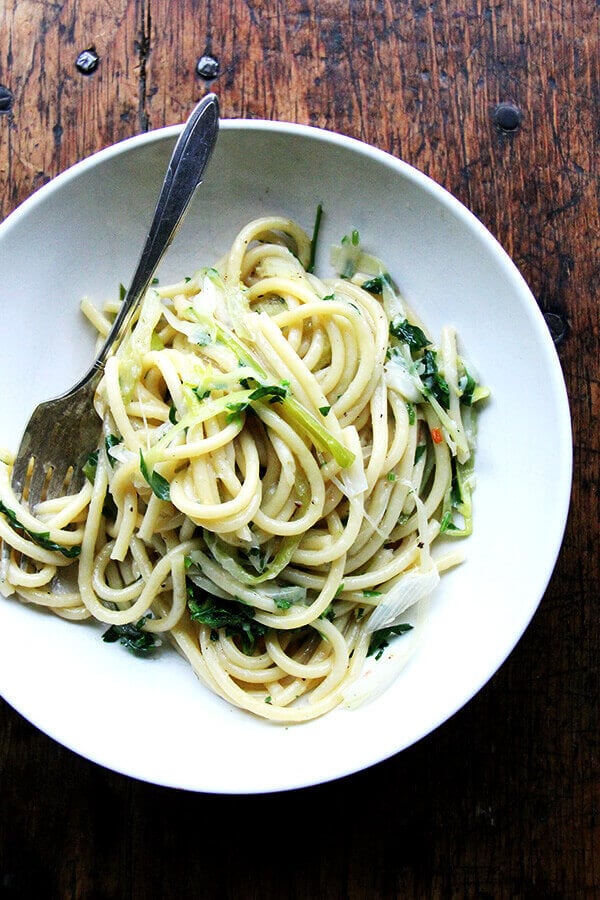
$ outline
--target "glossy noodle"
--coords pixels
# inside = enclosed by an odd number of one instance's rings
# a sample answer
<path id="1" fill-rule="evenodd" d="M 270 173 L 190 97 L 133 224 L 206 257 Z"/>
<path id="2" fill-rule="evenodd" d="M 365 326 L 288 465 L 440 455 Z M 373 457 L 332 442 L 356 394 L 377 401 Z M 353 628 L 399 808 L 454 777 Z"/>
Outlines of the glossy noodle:
<path id="1" fill-rule="evenodd" d="M 123 643 L 139 654 L 153 653 L 159 643 L 171 642 L 187 660 L 203 684 L 227 701 L 257 715 L 280 722 L 302 722 L 362 699 L 361 674 L 388 647 L 411 641 L 411 611 L 427 603 L 443 571 L 460 559 L 451 540 L 470 533 L 476 403 L 487 395 L 459 352 L 453 328 L 444 328 L 438 347 L 407 305 L 381 261 L 363 249 L 355 231 L 332 253 L 338 276 L 324 280 L 311 272 L 315 242 L 295 223 L 275 216 L 252 221 L 237 235 L 225 259 L 175 284 L 150 288 L 129 336 L 108 362 L 94 403 L 104 426 L 104 443 L 87 463 L 88 482 L 78 493 L 40 502 L 33 510 L 10 490 L 11 455 L 4 450 L 0 474 L 1 591 L 75 622 L 92 618 L 105 625 L 104 640 Z M 102 338 L 109 328 L 119 302 L 97 311 L 86 299 L 82 307 Z"/>

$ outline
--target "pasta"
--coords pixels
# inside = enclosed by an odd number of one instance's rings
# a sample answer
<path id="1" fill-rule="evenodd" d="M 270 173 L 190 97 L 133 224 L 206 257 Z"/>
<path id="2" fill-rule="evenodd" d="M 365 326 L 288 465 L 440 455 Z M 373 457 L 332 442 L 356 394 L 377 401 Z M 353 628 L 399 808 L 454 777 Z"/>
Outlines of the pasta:
<path id="1" fill-rule="evenodd" d="M 103 423 L 103 444 L 88 461 L 86 485 L 78 492 L 42 501 L 32 510 L 10 488 L 12 456 L 5 450 L 0 467 L 1 591 L 75 622 L 92 618 L 105 625 L 104 640 L 122 642 L 139 654 L 153 651 L 162 639 L 172 642 L 207 687 L 240 708 L 281 723 L 312 720 L 349 700 L 369 654 L 378 656 L 393 636 L 409 630 L 408 611 L 431 596 L 443 570 L 461 558 L 444 538 L 470 534 L 476 403 L 487 395 L 458 351 L 455 330 L 445 327 L 437 348 L 379 260 L 365 251 L 354 231 L 331 254 L 339 275 L 324 280 L 313 273 L 315 240 L 291 220 L 275 216 L 254 220 L 239 232 L 224 260 L 177 283 L 150 287 L 127 339 L 108 361 L 94 403 Z M 85 299 L 82 308 L 103 339 L 119 306 L 115 301 L 99 312 Z"/>

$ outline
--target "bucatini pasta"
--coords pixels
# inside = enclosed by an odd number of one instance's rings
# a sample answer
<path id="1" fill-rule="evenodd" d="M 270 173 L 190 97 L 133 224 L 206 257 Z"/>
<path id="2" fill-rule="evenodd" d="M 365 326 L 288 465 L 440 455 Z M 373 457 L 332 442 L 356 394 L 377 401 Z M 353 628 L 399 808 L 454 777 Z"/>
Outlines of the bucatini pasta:
<path id="1" fill-rule="evenodd" d="M 122 642 L 137 653 L 149 653 L 166 637 L 186 657 L 204 685 L 237 706 L 278 722 L 299 722 L 316 717 L 349 700 L 369 654 L 377 656 L 392 637 L 408 630 L 407 611 L 430 596 L 444 570 L 459 558 L 438 536 L 461 536 L 470 533 L 475 431 L 474 404 L 487 395 L 459 353 L 453 328 L 444 328 L 438 347 L 407 305 L 380 260 L 364 251 L 354 231 L 332 253 L 338 276 L 324 280 L 313 273 L 315 242 L 295 222 L 275 216 L 258 219 L 241 229 L 224 260 L 175 284 L 151 286 L 128 338 L 107 362 L 94 404 L 103 423 L 104 441 L 85 467 L 88 480 L 80 492 L 41 502 L 33 510 L 10 490 L 12 456 L 4 451 L 0 472 L 1 591 L 75 621 L 93 618 L 106 625 L 104 640 Z M 103 339 L 119 306 L 115 301 L 100 312 L 86 300 L 82 307 Z"/>

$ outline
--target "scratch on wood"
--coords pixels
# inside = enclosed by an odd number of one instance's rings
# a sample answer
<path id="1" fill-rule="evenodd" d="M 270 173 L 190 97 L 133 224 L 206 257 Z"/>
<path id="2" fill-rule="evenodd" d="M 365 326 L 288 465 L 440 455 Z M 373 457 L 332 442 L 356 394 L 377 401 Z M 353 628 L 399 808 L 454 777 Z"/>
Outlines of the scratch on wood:
<path id="1" fill-rule="evenodd" d="M 140 21 L 139 40 L 135 43 L 139 58 L 139 77 L 138 122 L 140 131 L 145 132 L 149 130 L 149 116 L 147 108 L 147 62 L 151 52 L 151 28 L 152 22 L 150 4 L 143 0 L 140 4 Z"/>

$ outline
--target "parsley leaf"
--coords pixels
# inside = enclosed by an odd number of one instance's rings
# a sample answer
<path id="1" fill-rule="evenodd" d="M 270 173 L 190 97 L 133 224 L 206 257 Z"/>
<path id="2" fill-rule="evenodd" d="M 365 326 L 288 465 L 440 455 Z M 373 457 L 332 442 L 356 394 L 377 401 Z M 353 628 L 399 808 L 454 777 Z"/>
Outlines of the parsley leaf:
<path id="1" fill-rule="evenodd" d="M 383 286 L 384 282 L 383 276 L 376 276 L 370 279 L 369 279 L 362 283 L 361 287 L 365 290 L 370 293 L 377 294 L 381 294 L 383 290 Z"/>
<path id="2" fill-rule="evenodd" d="M 358 246 L 360 242 L 360 238 L 358 230 L 353 229 L 350 235 L 345 235 L 341 240 L 342 245 L 347 245 L 349 244 L 353 246 Z"/>
<path id="3" fill-rule="evenodd" d="M 397 635 L 399 636 L 412 630 L 413 626 L 407 623 L 403 623 L 395 626 L 384 628 L 374 632 L 371 637 L 369 648 L 367 655 L 369 656 L 373 655 L 376 660 L 380 659 L 389 643 L 388 638 Z"/>
<path id="4" fill-rule="evenodd" d="M 456 531 L 458 530 L 457 526 L 453 523 L 452 518 L 452 513 L 449 509 L 442 517 L 440 523 L 440 533 L 446 533 L 450 531 Z"/>
<path id="5" fill-rule="evenodd" d="M 422 357 L 421 363 L 422 367 L 421 379 L 425 388 L 427 393 L 435 398 L 445 410 L 449 410 L 450 400 L 450 393 L 448 384 L 443 376 L 439 374 L 437 364 L 437 355 L 434 351 L 426 350 Z"/>
<path id="6" fill-rule="evenodd" d="M 290 608 L 292 604 L 292 601 L 284 597 L 274 597 L 274 603 L 278 609 L 286 610 Z"/>
<path id="7" fill-rule="evenodd" d="M 409 323 L 407 319 L 402 320 L 396 319 L 390 323 L 390 333 L 399 340 L 407 344 L 413 352 L 423 349 L 432 343 L 427 337 L 420 327 Z"/>
<path id="8" fill-rule="evenodd" d="M 269 403 L 282 402 L 287 396 L 289 391 L 287 384 L 283 383 L 280 385 L 261 385 L 252 392 L 249 396 L 249 401 L 258 400 L 266 397 L 270 397 Z"/>
<path id="9" fill-rule="evenodd" d="M 114 469 L 115 461 L 113 456 L 109 452 L 111 448 L 121 443 L 122 439 L 112 433 L 107 435 L 105 439 L 105 447 L 109 462 Z"/>
<path id="10" fill-rule="evenodd" d="M 278 385 L 260 385 L 250 393 L 247 399 L 238 402 L 226 404 L 226 408 L 231 411 L 227 415 L 227 422 L 241 422 L 241 412 L 250 412 L 252 401 L 262 400 L 269 397 L 269 403 L 273 404 L 284 401 L 289 393 L 288 382 L 283 382 Z"/>
<path id="11" fill-rule="evenodd" d="M 99 453 L 98 449 L 88 456 L 86 462 L 82 468 L 85 477 L 93 484 L 95 479 Z M 105 439 L 105 447 L 108 459 L 113 469 L 115 464 L 115 458 L 108 452 L 111 448 L 121 443 L 121 439 L 113 434 L 109 434 Z"/>
<path id="12" fill-rule="evenodd" d="M 96 475 L 99 452 L 98 449 L 92 453 L 90 453 L 82 469 L 83 473 L 89 482 L 93 484 L 95 480 L 95 475 Z"/>
<path id="13" fill-rule="evenodd" d="M 102 634 L 102 640 L 108 643 L 114 643 L 118 641 L 128 649 L 132 653 L 145 656 L 149 654 L 160 646 L 152 634 L 143 630 L 143 626 L 149 616 L 145 616 L 136 623 L 129 623 L 121 625 L 112 625 Z"/>
<path id="14" fill-rule="evenodd" d="M 50 551 L 58 551 L 67 558 L 75 558 L 80 555 L 81 550 L 81 546 L 77 545 L 68 547 L 49 540 L 49 532 L 32 532 L 20 523 L 14 511 L 6 506 L 0 500 L 0 512 L 5 516 L 13 530 L 23 533 L 39 546 Z"/>
<path id="15" fill-rule="evenodd" d="M 419 461 L 426 449 L 426 444 L 418 444 L 415 448 L 414 464 L 416 465 Z"/>
<path id="16" fill-rule="evenodd" d="M 170 501 L 170 486 L 168 481 L 158 473 L 154 471 L 150 471 L 147 466 L 141 448 L 140 451 L 140 470 L 144 478 L 150 486 L 154 494 L 161 500 Z"/>
<path id="17" fill-rule="evenodd" d="M 249 409 L 249 401 L 240 401 L 235 403 L 227 403 L 226 408 L 231 411 L 227 414 L 226 420 L 228 424 L 234 422 L 238 423 L 241 422 L 241 413 Z"/>
<path id="18" fill-rule="evenodd" d="M 238 601 L 216 600 L 207 596 L 202 603 L 192 596 L 188 603 L 191 619 L 199 622 L 208 626 L 216 631 L 224 629 L 227 636 L 238 637 L 241 641 L 243 652 L 249 655 L 253 652 L 256 640 L 263 636 L 267 630 L 266 626 L 254 620 L 254 609 Z"/>
<path id="19" fill-rule="evenodd" d="M 471 407 L 473 401 L 473 395 L 477 384 L 475 380 L 466 369 L 465 374 L 459 381 L 459 388 L 461 391 L 461 403 Z"/>

